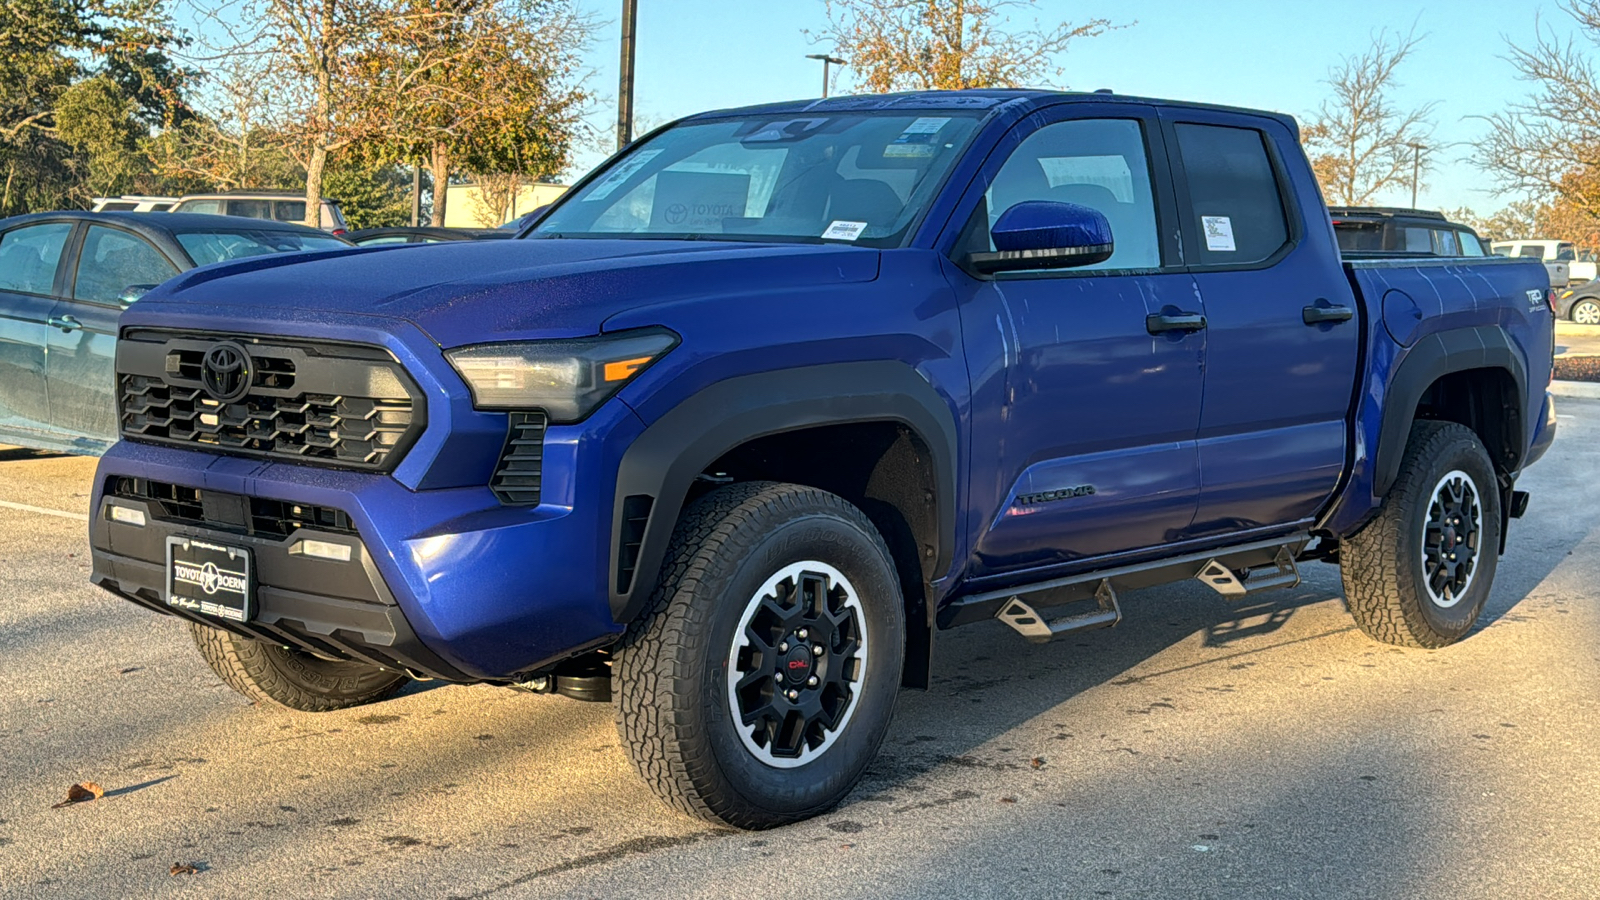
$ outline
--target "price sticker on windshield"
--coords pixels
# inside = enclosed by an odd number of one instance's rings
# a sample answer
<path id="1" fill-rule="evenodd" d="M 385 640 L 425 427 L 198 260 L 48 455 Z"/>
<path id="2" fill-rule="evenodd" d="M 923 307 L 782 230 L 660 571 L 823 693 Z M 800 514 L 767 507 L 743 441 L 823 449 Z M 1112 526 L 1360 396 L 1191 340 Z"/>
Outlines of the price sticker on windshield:
<path id="1" fill-rule="evenodd" d="M 868 223 L 852 221 L 834 220 L 822 234 L 821 237 L 826 240 L 834 240 L 855 241 L 866 228 Z"/>

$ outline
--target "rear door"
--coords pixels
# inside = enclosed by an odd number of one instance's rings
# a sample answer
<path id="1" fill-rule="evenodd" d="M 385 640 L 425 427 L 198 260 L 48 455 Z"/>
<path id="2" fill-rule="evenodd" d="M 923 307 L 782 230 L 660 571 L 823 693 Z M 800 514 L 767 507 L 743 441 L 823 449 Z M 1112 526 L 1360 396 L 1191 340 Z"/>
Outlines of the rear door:
<path id="1" fill-rule="evenodd" d="M 1353 295 L 1309 170 L 1300 162 L 1291 170 L 1275 148 L 1296 145 L 1289 129 L 1273 120 L 1211 111 L 1169 110 L 1167 126 L 1187 255 L 1204 304 L 1208 324 L 1204 400 L 1198 429 L 1202 488 L 1192 535 L 1232 534 L 1311 519 L 1335 489 L 1346 460 L 1346 422 L 1354 391 L 1361 330 Z"/>
<path id="2" fill-rule="evenodd" d="M 48 428 L 49 414 L 45 379 L 48 320 L 60 288 L 58 275 L 63 254 L 76 223 L 69 220 L 21 225 L 0 234 L 0 423 L 33 428 Z"/>
<path id="3" fill-rule="evenodd" d="M 957 213 L 966 228 L 956 253 L 993 249 L 989 228 L 1002 212 L 1019 202 L 1045 200 L 1089 205 L 1109 218 L 1116 251 L 1104 264 L 1057 270 L 1008 272 L 982 279 L 959 269 L 950 276 L 959 297 L 972 389 L 971 508 L 979 518 L 972 575 L 1022 580 L 1050 567 L 1155 546 L 1175 539 L 1192 521 L 1200 489 L 1196 438 L 1206 337 L 1199 327 L 1151 331 L 1150 316 L 1201 316 L 1194 283 L 1177 258 L 1175 212 L 1158 119 L 1151 108 L 1129 104 L 1072 103 L 1021 121 L 996 149 Z"/>
<path id="4" fill-rule="evenodd" d="M 110 443 L 116 439 L 114 358 L 118 318 L 132 297 L 176 275 L 181 267 L 144 237 L 136 233 L 92 223 L 85 229 L 75 263 L 67 272 L 70 292 L 53 307 L 50 318 L 47 370 L 50 416 L 57 426 L 79 436 Z"/>

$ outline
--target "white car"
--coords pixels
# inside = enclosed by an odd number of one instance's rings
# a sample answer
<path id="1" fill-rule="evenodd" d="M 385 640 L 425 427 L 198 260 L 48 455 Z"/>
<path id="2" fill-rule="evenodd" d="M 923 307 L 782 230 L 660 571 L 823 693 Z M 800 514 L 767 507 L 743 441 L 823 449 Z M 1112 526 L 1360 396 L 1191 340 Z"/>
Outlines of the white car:
<path id="1" fill-rule="evenodd" d="M 142 195 L 123 195 L 119 197 L 95 197 L 90 211 L 97 212 L 168 212 L 179 202 L 179 198 L 175 197 Z"/>
<path id="2" fill-rule="evenodd" d="M 1550 275 L 1551 287 L 1558 290 L 1568 286 L 1573 279 L 1572 264 L 1577 261 L 1577 247 L 1573 242 L 1543 239 L 1532 239 L 1494 242 L 1491 246 L 1491 252 L 1498 256 L 1541 259 Z M 1592 262 L 1588 267 L 1590 278 L 1595 274 Z"/>

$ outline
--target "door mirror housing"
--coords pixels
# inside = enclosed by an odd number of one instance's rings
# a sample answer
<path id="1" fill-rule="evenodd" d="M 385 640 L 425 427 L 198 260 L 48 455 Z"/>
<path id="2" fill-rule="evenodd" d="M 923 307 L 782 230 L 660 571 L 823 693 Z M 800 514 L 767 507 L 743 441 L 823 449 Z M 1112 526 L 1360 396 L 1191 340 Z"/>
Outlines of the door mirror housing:
<path id="1" fill-rule="evenodd" d="M 1114 245 L 1111 227 L 1105 215 L 1090 207 L 1072 203 L 1049 201 L 1025 201 L 1009 207 L 1000 216 L 990 231 L 996 251 L 975 252 L 968 255 L 968 264 L 976 271 L 987 274 L 1006 271 L 1078 267 L 1103 262 L 1113 255 Z"/>
<path id="2" fill-rule="evenodd" d="M 152 284 L 136 284 L 127 286 L 118 298 L 119 302 L 124 306 L 128 306 L 139 299 L 145 294 L 158 285 Z"/>

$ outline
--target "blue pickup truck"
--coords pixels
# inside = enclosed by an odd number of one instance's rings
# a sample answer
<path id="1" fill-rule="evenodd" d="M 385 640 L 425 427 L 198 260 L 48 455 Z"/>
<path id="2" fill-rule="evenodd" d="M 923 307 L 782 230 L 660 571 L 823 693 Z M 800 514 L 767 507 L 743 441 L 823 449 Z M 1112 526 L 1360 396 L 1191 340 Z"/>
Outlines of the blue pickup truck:
<path id="1" fill-rule="evenodd" d="M 1308 560 L 1339 564 L 1354 620 L 1378 641 L 1435 649 L 1463 638 L 1485 604 L 1509 522 L 1528 505 L 1516 479 L 1552 442 L 1550 285 L 1536 260 L 1342 258 L 1292 120 L 1281 115 L 1102 94 L 972 91 L 838 98 L 705 113 L 657 130 L 597 169 L 513 240 L 258 258 L 184 273 L 124 313 L 116 353 L 121 440 L 101 459 L 92 501 L 93 580 L 114 594 L 188 621 L 204 659 L 245 697 L 312 712 L 386 699 L 412 678 L 514 686 L 614 701 L 619 730 L 639 772 L 671 806 L 733 827 L 770 827 L 824 812 L 851 791 L 885 735 L 899 688 L 928 686 L 936 632 L 995 618 L 1033 642 L 1119 622 L 1124 590 L 1192 578 L 1232 598 L 1295 583 Z"/>

